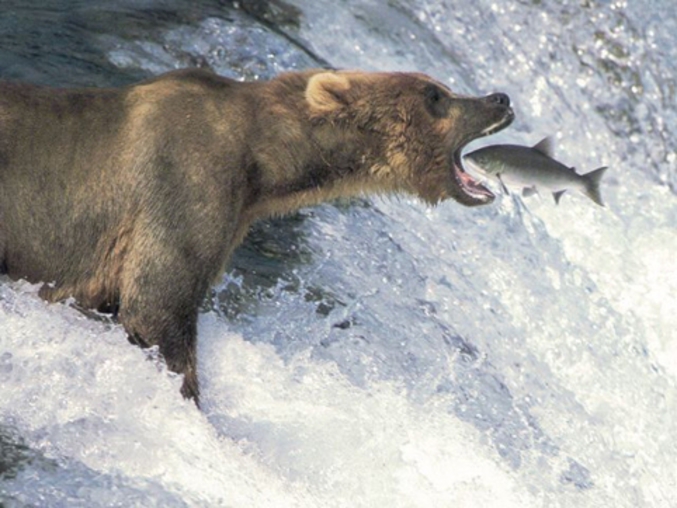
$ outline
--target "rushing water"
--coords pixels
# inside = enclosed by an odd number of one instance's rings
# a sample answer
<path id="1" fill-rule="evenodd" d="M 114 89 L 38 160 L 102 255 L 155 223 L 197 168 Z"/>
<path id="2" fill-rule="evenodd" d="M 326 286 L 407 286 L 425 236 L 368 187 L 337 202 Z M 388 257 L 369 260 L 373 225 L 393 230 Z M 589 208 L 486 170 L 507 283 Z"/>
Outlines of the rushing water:
<path id="1" fill-rule="evenodd" d="M 677 141 L 676 137 L 677 5 L 670 0 L 635 2 L 582 0 L 578 2 L 406 0 L 249 2 L 155 0 L 111 2 L 52 0 L 34 8 L 17 1 L 3 1 L 0 13 L 0 77 L 61 85 L 117 85 L 176 67 L 207 64 L 225 76 L 260 80 L 285 70 L 319 66 L 427 72 L 462 93 L 508 92 L 516 106 L 517 122 L 487 142 L 535 143 L 548 134 L 557 140 L 557 157 L 582 171 L 609 165 L 602 192 L 608 207 L 601 209 L 581 195 L 565 195 L 558 207 L 547 194 L 529 199 L 507 194 L 490 206 L 470 210 L 452 202 L 430 209 L 410 198 L 362 200 L 306 209 L 289 218 L 258 224 L 233 261 L 233 267 L 205 304 L 199 325 L 199 372 L 204 394 L 204 412 L 179 398 L 180 379 L 165 370 L 152 354 L 129 345 L 119 325 L 81 314 L 67 304 L 47 305 L 38 298 L 36 286 L 0 280 L 0 506 L 456 507 L 677 507 Z"/>

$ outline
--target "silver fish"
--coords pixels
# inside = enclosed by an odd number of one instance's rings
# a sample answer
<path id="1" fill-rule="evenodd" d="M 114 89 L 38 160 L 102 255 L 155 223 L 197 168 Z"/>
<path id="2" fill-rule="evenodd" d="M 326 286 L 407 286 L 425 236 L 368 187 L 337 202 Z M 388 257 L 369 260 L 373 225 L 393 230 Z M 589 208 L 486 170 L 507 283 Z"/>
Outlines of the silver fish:
<path id="1" fill-rule="evenodd" d="M 523 189 L 523 196 L 529 196 L 544 188 L 552 192 L 557 204 L 565 190 L 577 190 L 591 199 L 600 206 L 604 206 L 600 192 L 600 181 L 607 167 L 601 167 L 583 175 L 577 174 L 574 167 L 567 167 L 553 158 L 553 140 L 548 137 L 532 147 L 516 145 L 492 145 L 481 148 L 465 155 L 464 160 L 469 163 L 470 168 L 486 176 L 496 177 L 505 191 L 506 187 L 518 187 Z"/>

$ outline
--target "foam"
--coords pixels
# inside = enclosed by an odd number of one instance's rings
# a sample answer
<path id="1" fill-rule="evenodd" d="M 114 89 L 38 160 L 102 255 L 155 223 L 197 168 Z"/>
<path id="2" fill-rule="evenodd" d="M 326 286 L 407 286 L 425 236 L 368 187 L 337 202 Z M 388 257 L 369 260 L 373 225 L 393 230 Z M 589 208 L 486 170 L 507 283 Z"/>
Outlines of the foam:
<path id="1" fill-rule="evenodd" d="M 483 506 L 527 506 L 509 470 L 496 463 L 494 453 L 483 446 L 481 436 L 439 407 L 413 405 L 399 387 L 380 382 L 367 390 L 355 387 L 332 364 L 300 355 L 285 364 L 269 345 L 247 343 L 212 313 L 200 318 L 200 376 L 203 380 L 204 414 L 179 396 L 180 378 L 165 371 L 153 357 L 128 344 L 120 326 L 100 324 L 63 305 L 49 305 L 39 300 L 31 286 L 13 283 L 1 285 L 0 318 L 4 325 L 0 343 L 2 354 L 0 414 L 18 430 L 29 446 L 62 464 L 62 475 L 44 478 L 55 483 L 34 493 L 87 500 L 95 505 L 112 497 L 111 490 L 144 486 L 173 506 L 179 499 L 196 506 L 232 505 L 237 506 L 469 506 L 481 499 Z M 109 478 L 107 488 L 94 484 L 88 491 L 68 476 L 82 474 L 83 469 Z M 22 475 L 4 487 L 10 494 L 19 492 L 30 501 Z"/>

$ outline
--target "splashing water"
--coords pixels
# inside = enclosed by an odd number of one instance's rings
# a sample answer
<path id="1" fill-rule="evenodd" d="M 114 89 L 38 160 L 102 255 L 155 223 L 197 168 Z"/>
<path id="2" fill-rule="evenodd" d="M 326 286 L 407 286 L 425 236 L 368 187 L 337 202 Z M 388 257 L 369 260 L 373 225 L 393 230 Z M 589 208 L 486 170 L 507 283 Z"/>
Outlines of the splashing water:
<path id="1" fill-rule="evenodd" d="M 427 1 L 262 2 L 264 13 L 229 2 L 92 2 L 53 1 L 42 10 L 11 3 L 0 18 L 4 31 L 0 65 L 4 76 L 57 84 L 117 84 L 187 64 L 206 64 L 233 78 L 264 79 L 284 70 L 322 66 L 427 72 L 462 93 L 508 92 L 516 106 L 517 120 L 511 128 L 485 141 L 531 144 L 550 134 L 558 141 L 557 158 L 583 171 L 608 164 L 602 192 L 608 208 L 598 208 L 581 197 L 566 194 L 558 207 L 548 197 L 500 196 L 495 204 L 474 210 L 450 202 L 431 209 L 411 199 L 357 201 L 308 209 L 290 218 L 258 224 L 207 303 L 199 324 L 199 374 L 204 394 L 203 413 L 179 397 L 180 378 L 166 371 L 155 352 L 129 346 L 120 325 L 83 315 L 66 304 L 49 305 L 38 299 L 36 287 L 2 278 L 0 287 L 0 504 L 8 506 L 237 506 L 407 507 L 454 506 L 669 507 L 677 504 L 677 310 L 677 207 L 675 81 L 677 7 L 669 2 L 473 2 Z"/>

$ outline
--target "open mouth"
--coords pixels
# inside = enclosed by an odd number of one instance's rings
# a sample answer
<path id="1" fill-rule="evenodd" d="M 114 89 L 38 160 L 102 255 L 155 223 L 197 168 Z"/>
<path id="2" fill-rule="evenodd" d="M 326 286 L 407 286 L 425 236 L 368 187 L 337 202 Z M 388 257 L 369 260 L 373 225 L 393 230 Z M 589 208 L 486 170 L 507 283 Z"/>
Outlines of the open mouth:
<path id="1" fill-rule="evenodd" d="M 456 182 L 465 194 L 467 199 L 472 202 L 466 204 L 486 204 L 490 203 L 495 199 L 495 195 L 486 187 L 474 178 L 464 169 L 461 154 L 462 148 L 454 152 L 452 166 L 453 176 Z"/>
<path id="2" fill-rule="evenodd" d="M 479 138 L 493 134 L 507 127 L 514 120 L 514 114 L 512 109 L 507 109 L 505 114 L 502 119 L 482 130 L 479 134 L 468 139 L 452 154 L 452 172 L 455 182 L 465 195 L 463 201 L 466 204 L 470 206 L 488 204 L 495 200 L 495 195 L 486 187 L 474 178 L 465 170 L 462 160 L 462 151 L 469 143 Z"/>

